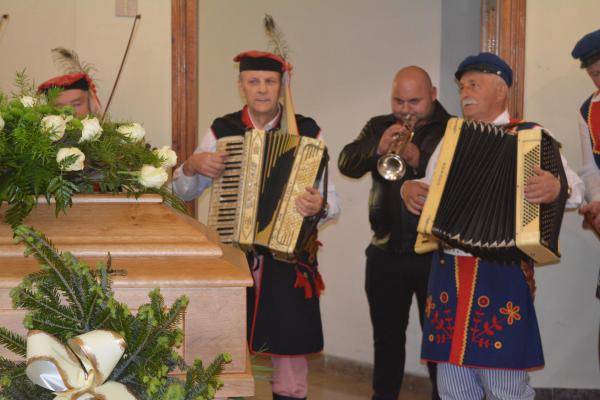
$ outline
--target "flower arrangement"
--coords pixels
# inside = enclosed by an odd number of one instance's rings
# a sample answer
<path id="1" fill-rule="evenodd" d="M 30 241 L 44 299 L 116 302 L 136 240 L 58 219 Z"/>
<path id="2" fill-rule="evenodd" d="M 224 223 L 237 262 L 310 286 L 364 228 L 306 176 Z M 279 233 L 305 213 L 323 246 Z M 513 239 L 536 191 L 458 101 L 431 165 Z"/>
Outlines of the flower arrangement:
<path id="1" fill-rule="evenodd" d="M 34 255 L 42 269 L 23 278 L 23 282 L 11 291 L 13 306 L 27 311 L 23 324 L 29 331 L 28 337 L 23 337 L 0 326 L 0 345 L 20 357 L 22 361 L 15 361 L 0 357 L 0 399 L 35 400 L 102 398 L 108 400 L 211 400 L 223 383 L 218 376 L 232 357 L 227 353 L 221 354 L 206 368 L 198 358 L 191 366 L 174 350 L 182 344 L 184 334 L 179 324 L 183 317 L 189 300 L 184 296 L 176 299 L 168 308 L 158 288 L 149 293 L 149 303 L 139 306 L 137 314 L 132 314 L 127 305 L 116 300 L 112 288 L 112 278 L 125 272 L 112 269 L 110 255 L 107 262 L 92 269 L 69 252 L 60 253 L 45 236 L 29 227 L 21 225 L 14 229 L 15 241 L 25 245 L 25 256 Z M 169 375 L 176 370 L 185 373 L 185 379 L 181 380 Z"/>
<path id="2" fill-rule="evenodd" d="M 183 202 L 164 187 L 168 177 L 167 169 L 176 165 L 176 155 L 170 148 L 152 149 L 144 140 L 146 130 L 138 123 L 100 122 L 96 117 L 88 116 L 82 119 L 75 117 L 71 107 L 56 107 L 52 105 L 61 89 L 51 89 L 45 94 L 39 95 L 35 93 L 35 86 L 23 72 L 17 73 L 16 86 L 19 90 L 9 97 L 0 92 L 0 207 L 5 201 L 9 207 L 5 214 L 5 222 L 15 227 L 21 223 L 41 196 L 49 202 L 55 200 L 57 214 L 72 205 L 72 196 L 77 193 L 107 192 L 120 193 L 136 196 L 147 193 L 160 194 L 166 203 L 181 211 L 185 210 Z"/>

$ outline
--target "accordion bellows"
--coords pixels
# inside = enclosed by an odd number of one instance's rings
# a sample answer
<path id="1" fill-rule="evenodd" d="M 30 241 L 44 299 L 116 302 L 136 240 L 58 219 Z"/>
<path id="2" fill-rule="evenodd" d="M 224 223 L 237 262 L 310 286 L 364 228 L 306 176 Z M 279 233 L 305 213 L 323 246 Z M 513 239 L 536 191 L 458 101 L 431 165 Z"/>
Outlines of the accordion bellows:
<path id="1" fill-rule="evenodd" d="M 567 198 L 567 182 L 559 151 L 560 144 L 541 128 L 512 131 L 492 125 L 455 118 L 449 120 L 444 136 L 441 150 L 427 198 L 418 225 L 419 236 L 414 251 L 421 253 L 438 248 L 437 241 L 462 250 L 484 259 L 500 262 L 518 262 L 523 259 L 531 258 L 538 264 L 557 262 L 560 258 L 558 240 L 562 218 Z M 523 196 L 527 179 L 535 174 L 533 169 L 536 165 L 558 177 L 561 183 L 561 193 L 553 203 L 540 205 L 531 203 Z"/>
<path id="2" fill-rule="evenodd" d="M 292 260 L 315 228 L 319 218 L 304 218 L 296 209 L 295 203 L 298 196 L 305 192 L 305 188 L 314 186 L 321 174 L 325 165 L 325 147 L 322 141 L 304 136 L 286 134 L 278 132 L 266 132 L 254 129 L 243 136 L 233 136 L 222 138 L 217 141 L 217 151 L 224 151 L 228 153 L 225 170 L 221 177 L 213 182 L 207 225 L 216 229 L 222 242 L 235 245 L 246 251 L 250 250 L 258 246 L 269 249 L 275 258 L 287 261 Z"/>

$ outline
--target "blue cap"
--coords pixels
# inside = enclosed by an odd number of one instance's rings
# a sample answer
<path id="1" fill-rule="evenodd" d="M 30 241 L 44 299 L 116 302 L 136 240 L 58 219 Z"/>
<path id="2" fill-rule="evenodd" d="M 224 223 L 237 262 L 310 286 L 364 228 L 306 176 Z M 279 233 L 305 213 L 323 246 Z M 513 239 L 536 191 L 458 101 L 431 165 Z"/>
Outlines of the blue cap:
<path id="1" fill-rule="evenodd" d="M 509 87 L 512 85 L 513 77 L 513 72 L 509 65 L 503 60 L 495 54 L 487 52 L 482 52 L 477 55 L 469 56 L 461 62 L 455 74 L 456 79 L 460 80 L 463 74 L 468 71 L 477 71 L 494 74 L 500 76 L 506 83 Z"/>
<path id="2" fill-rule="evenodd" d="M 587 34 L 580 39 L 572 50 L 571 54 L 574 59 L 580 59 L 582 68 L 584 68 L 592 64 L 591 60 L 593 56 L 597 60 L 596 56 L 600 55 L 600 30 L 597 30 Z"/>

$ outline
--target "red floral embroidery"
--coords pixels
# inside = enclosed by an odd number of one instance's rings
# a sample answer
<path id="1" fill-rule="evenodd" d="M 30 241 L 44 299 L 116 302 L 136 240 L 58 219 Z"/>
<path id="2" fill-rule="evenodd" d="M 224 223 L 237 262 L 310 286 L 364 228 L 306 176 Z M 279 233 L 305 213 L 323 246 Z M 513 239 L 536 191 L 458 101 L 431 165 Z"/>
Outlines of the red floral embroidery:
<path id="1" fill-rule="evenodd" d="M 500 313 L 507 316 L 507 321 L 508 325 L 512 325 L 513 324 L 515 320 L 520 320 L 521 318 L 520 313 L 519 315 L 520 307 L 518 306 L 514 306 L 512 302 L 508 301 L 505 308 L 503 307 L 500 308 Z"/>
<path id="2" fill-rule="evenodd" d="M 431 311 L 435 309 L 435 304 L 432 300 L 432 296 L 428 296 L 426 302 L 426 314 L 427 318 L 430 318 Z"/>

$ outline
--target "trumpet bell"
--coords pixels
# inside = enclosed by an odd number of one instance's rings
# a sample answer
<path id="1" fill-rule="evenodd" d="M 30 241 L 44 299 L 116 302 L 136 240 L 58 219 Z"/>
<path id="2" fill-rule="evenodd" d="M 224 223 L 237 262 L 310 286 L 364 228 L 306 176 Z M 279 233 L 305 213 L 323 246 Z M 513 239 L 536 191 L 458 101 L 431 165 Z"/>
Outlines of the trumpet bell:
<path id="1" fill-rule="evenodd" d="M 406 173 L 406 162 L 397 154 L 393 153 L 389 153 L 379 158 L 377 165 L 377 169 L 380 175 L 385 179 L 390 181 L 394 181 L 403 178 Z"/>

